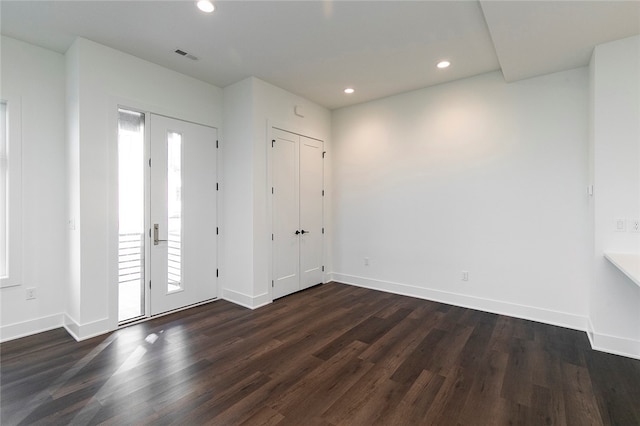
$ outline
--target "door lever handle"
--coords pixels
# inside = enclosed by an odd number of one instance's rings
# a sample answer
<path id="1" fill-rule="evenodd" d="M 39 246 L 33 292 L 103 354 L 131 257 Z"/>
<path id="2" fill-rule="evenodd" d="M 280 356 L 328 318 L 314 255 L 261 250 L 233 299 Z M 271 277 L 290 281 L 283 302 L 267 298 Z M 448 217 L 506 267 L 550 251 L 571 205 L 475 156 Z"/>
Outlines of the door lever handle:
<path id="1" fill-rule="evenodd" d="M 165 242 L 169 240 L 161 240 L 157 237 L 159 237 L 159 226 L 158 224 L 154 224 L 154 245 L 158 245 L 160 241 L 161 242 Z"/>
<path id="2" fill-rule="evenodd" d="M 299 235 L 300 233 L 299 229 L 298 231 L 297 229 L 295 232 L 295 235 Z"/>
<path id="3" fill-rule="evenodd" d="M 301 230 L 301 232 L 300 233 L 304 235 L 306 232 L 307 234 L 311 232 L 310 231 Z"/>

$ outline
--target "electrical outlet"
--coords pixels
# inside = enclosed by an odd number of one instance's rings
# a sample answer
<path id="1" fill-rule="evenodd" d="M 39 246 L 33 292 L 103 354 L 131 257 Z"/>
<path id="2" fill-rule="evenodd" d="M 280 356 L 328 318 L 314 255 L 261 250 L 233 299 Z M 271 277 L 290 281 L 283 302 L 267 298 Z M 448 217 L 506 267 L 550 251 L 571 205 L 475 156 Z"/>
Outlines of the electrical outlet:
<path id="1" fill-rule="evenodd" d="M 640 218 L 636 218 L 634 219 L 630 219 L 629 224 L 629 232 L 633 232 L 637 233 L 640 232 Z"/>
<path id="2" fill-rule="evenodd" d="M 462 271 L 461 276 L 462 281 L 469 281 L 469 272 L 467 271 Z"/>
<path id="3" fill-rule="evenodd" d="M 26 291 L 26 300 L 31 300 L 36 299 L 36 289 L 34 288 L 27 288 Z"/>
<path id="4" fill-rule="evenodd" d="M 614 230 L 617 232 L 626 232 L 626 219 L 622 218 L 616 218 L 614 222 L 615 226 Z"/>
<path id="5" fill-rule="evenodd" d="M 366 257 L 364 259 L 364 266 L 369 266 L 369 259 L 370 258 Z"/>

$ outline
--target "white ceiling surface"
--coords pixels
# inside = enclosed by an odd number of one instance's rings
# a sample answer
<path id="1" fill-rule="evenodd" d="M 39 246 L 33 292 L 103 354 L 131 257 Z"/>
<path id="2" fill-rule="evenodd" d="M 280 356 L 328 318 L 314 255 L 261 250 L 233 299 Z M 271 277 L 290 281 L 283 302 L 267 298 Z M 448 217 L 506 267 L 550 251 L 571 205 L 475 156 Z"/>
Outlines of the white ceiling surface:
<path id="1" fill-rule="evenodd" d="M 504 76 L 507 81 L 513 81 L 587 65 L 591 57 L 595 45 L 635 35 L 640 33 L 640 1 L 482 1 L 482 9 L 494 43 Z"/>
<path id="2" fill-rule="evenodd" d="M 587 65 L 594 45 L 640 33 L 640 1 L 365 1 L 326 0 L 322 1 L 216 1 L 216 11 L 210 16 L 197 11 L 194 1 L 19 1 L 1 0 L 0 30 L 2 34 L 64 53 L 78 35 L 221 87 L 255 76 L 332 109 L 500 69 L 509 81 Z M 178 48 L 197 56 L 199 61 L 192 61 L 173 53 Z M 453 66 L 443 71 L 434 67 L 440 59 L 450 59 Z M 352 96 L 341 91 L 349 85 L 357 90 Z"/>

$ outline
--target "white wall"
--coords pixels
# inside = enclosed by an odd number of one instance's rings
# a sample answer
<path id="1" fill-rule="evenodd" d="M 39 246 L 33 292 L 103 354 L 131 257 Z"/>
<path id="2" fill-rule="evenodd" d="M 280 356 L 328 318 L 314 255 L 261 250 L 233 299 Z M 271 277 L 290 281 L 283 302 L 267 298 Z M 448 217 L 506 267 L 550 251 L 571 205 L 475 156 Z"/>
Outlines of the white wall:
<path id="1" fill-rule="evenodd" d="M 587 182 L 588 77 L 586 69 L 577 69 L 509 84 L 496 72 L 337 110 L 332 115 L 334 156 L 334 211 L 333 278 L 338 281 L 582 329 L 586 328 L 588 284 L 591 258 L 588 246 L 591 238 L 585 189 Z M 469 282 L 461 281 L 462 270 L 469 271 Z M 370 266 L 364 266 L 364 257 L 369 258 Z"/>
<path id="2" fill-rule="evenodd" d="M 276 126 L 325 141 L 325 151 L 330 152 L 330 111 L 296 95 L 253 77 L 224 89 L 225 118 L 223 143 L 224 169 L 224 178 L 223 196 L 224 200 L 223 231 L 225 256 L 223 276 L 224 298 L 252 308 L 260 306 L 272 300 L 270 288 L 271 278 L 270 235 L 271 231 L 270 210 L 269 168 L 270 126 Z M 325 162 L 325 184 L 330 181 L 329 158 Z M 304 109 L 304 118 L 294 114 L 294 108 L 297 104 Z M 330 227 L 330 217 L 325 214 L 325 225 Z M 331 257 L 327 249 L 326 258 Z M 326 202 L 325 210 L 331 204 Z"/>
<path id="3" fill-rule="evenodd" d="M 252 79 L 246 79 L 224 89 L 224 109 L 223 134 L 221 138 L 220 150 L 222 158 L 220 195 L 222 211 L 219 240 L 221 244 L 220 257 L 221 264 L 219 282 L 222 288 L 221 296 L 227 299 L 246 306 L 253 306 L 253 172 L 253 165 L 252 102 Z"/>
<path id="4" fill-rule="evenodd" d="M 1 36 L 1 68 L 0 99 L 19 99 L 21 105 L 22 165 L 22 280 L 19 286 L 0 289 L 0 339 L 5 340 L 61 326 L 67 277 L 66 222 L 66 165 L 64 132 L 65 62 L 63 55 L 7 37 Z M 25 301 L 25 288 L 36 288 L 37 299 Z"/>
<path id="5" fill-rule="evenodd" d="M 594 239 L 593 279 L 590 303 L 590 335 L 595 348 L 640 358 L 640 288 L 603 258 L 603 253 L 608 251 L 640 254 L 640 233 L 616 232 L 614 223 L 616 218 L 631 219 L 640 217 L 640 36 L 596 46 L 591 63 L 591 149 L 592 153 L 591 178 L 594 185 L 594 195 L 591 205 L 593 215 Z"/>
<path id="6" fill-rule="evenodd" d="M 79 38 L 75 41 L 69 52 L 68 82 L 70 86 L 68 104 L 75 107 L 69 108 L 68 116 L 71 149 L 78 149 L 77 164 L 70 164 L 70 168 L 78 167 L 79 187 L 77 200 L 72 200 L 70 204 L 78 203 L 79 209 L 74 218 L 79 239 L 79 251 L 70 253 L 80 258 L 71 258 L 71 276 L 79 276 L 79 301 L 75 289 L 70 294 L 66 326 L 80 339 L 112 329 L 117 325 L 117 231 L 118 227 L 117 204 L 117 161 L 116 138 L 118 104 L 162 114 L 219 128 L 222 121 L 222 90 L 214 86 L 87 40 Z M 78 147 L 74 147 L 73 132 L 78 132 Z"/>

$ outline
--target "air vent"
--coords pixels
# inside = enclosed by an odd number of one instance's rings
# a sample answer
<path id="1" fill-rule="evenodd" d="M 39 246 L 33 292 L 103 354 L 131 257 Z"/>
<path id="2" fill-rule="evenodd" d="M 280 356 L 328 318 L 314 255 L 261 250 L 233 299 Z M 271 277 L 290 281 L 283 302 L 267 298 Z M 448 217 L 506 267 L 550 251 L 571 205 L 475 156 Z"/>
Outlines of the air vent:
<path id="1" fill-rule="evenodd" d="M 175 52 L 176 53 L 179 55 L 195 61 L 196 60 L 198 60 L 199 59 L 195 56 L 191 54 L 180 49 L 176 49 Z"/>

